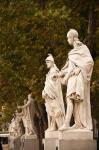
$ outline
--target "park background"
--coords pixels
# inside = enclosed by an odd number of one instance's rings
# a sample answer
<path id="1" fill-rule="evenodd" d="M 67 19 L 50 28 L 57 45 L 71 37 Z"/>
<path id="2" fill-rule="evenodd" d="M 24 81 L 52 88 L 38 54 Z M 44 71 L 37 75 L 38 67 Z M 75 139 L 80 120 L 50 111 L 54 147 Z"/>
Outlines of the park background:
<path id="1" fill-rule="evenodd" d="M 44 101 L 42 98 L 42 91 L 44 86 L 45 76 L 48 70 L 46 69 L 45 60 L 48 53 L 53 54 L 56 63 L 59 69 L 63 67 L 66 61 L 68 52 L 72 48 L 68 46 L 66 34 L 70 28 L 75 28 L 79 33 L 80 40 L 88 46 L 94 60 L 94 67 L 91 84 L 91 99 L 92 115 L 97 121 L 99 124 L 99 4 L 98 0 L 36 0 L 0 0 L 0 117 L 0 130 L 5 129 L 6 131 L 9 124 L 18 105 L 23 104 L 24 99 L 26 99 L 28 94 L 32 91 L 35 101 L 35 105 L 36 111 L 34 120 L 37 129 L 38 135 L 41 139 L 44 135 L 44 131 L 47 127 L 47 120 L 46 113 L 44 105 Z M 62 91 L 66 90 L 64 86 Z"/>

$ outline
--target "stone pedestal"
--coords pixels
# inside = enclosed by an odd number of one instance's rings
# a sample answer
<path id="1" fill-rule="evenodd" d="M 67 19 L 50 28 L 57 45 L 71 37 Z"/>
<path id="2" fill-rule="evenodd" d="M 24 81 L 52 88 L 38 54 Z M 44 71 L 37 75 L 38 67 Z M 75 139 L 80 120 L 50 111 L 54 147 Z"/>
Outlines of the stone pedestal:
<path id="1" fill-rule="evenodd" d="M 44 149 L 45 150 L 56 150 L 57 142 L 57 141 L 59 137 L 59 132 L 58 131 L 54 131 L 50 132 L 46 131 L 45 134 L 45 139 L 43 139 Z"/>
<path id="2" fill-rule="evenodd" d="M 59 131 L 59 139 L 61 140 L 65 139 L 63 140 L 93 140 L 93 132 L 89 130 L 85 129 L 71 129 L 73 130 Z"/>
<path id="3" fill-rule="evenodd" d="M 39 150 L 39 142 L 36 135 L 31 135 L 29 136 L 22 136 L 21 139 L 21 150 Z"/>
<path id="4" fill-rule="evenodd" d="M 58 150 L 97 150 L 97 145 L 95 140 L 93 140 L 93 133 L 92 131 L 86 130 L 76 129 L 78 130 L 69 130 L 61 132 L 59 132 L 59 141 L 58 139 L 57 144 Z"/>
<path id="5" fill-rule="evenodd" d="M 21 147 L 21 141 L 20 137 L 16 137 L 18 138 L 11 136 L 10 135 L 8 140 L 9 150 L 22 150 L 20 149 Z"/>
<path id="6" fill-rule="evenodd" d="M 46 132 L 45 133 L 45 139 L 43 139 L 44 149 L 45 150 L 97 150 L 97 144 L 96 140 L 93 140 L 93 132 L 88 130 L 81 129 L 77 129 L 75 130 L 60 131 Z"/>
<path id="7" fill-rule="evenodd" d="M 94 140 L 67 140 L 69 141 L 65 140 L 59 140 L 58 143 L 58 147 L 57 145 L 58 149 L 59 150 L 97 150 L 96 141 Z"/>

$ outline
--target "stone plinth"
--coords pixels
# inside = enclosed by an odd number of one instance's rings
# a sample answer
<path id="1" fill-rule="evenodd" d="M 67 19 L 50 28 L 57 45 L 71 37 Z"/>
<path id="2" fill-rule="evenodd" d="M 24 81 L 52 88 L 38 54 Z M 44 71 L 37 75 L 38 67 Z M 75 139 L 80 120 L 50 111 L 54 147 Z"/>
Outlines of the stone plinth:
<path id="1" fill-rule="evenodd" d="M 21 147 L 21 141 L 20 137 L 16 137 L 18 138 L 11 136 L 10 135 L 8 140 L 9 150 L 22 150 L 20 149 Z"/>
<path id="2" fill-rule="evenodd" d="M 72 140 L 79 140 L 77 139 L 82 140 L 93 140 L 93 132 L 89 130 L 81 129 L 74 129 L 76 130 L 72 130 L 60 131 L 59 134 L 59 139 Z"/>
<path id="3" fill-rule="evenodd" d="M 39 142 L 36 135 L 30 135 L 28 136 L 23 136 L 21 139 L 21 150 L 39 150 Z"/>
<path id="4" fill-rule="evenodd" d="M 93 140 L 93 132 L 88 130 L 85 130 L 77 129 L 75 130 L 69 130 L 61 132 L 59 132 L 59 140 L 57 140 L 57 144 L 58 150 L 97 150 L 97 145 L 95 140 Z"/>
<path id="5" fill-rule="evenodd" d="M 45 139 L 43 139 L 44 149 L 45 150 L 56 150 L 57 142 L 57 141 L 59 137 L 59 132 L 58 131 L 54 131 L 48 132 L 47 130 L 45 133 Z"/>
<path id="6" fill-rule="evenodd" d="M 44 149 L 45 150 L 57 150 L 55 149 L 60 150 L 97 150 L 97 144 L 95 140 L 93 140 L 93 132 L 89 130 L 81 129 L 77 129 L 73 130 L 59 131 L 48 132 L 45 132 L 45 139 L 43 139 Z"/>
<path id="7" fill-rule="evenodd" d="M 43 139 L 44 149 L 45 150 L 56 150 L 56 145 L 57 145 L 56 143 L 56 139 L 50 138 L 46 139 Z"/>
<path id="8" fill-rule="evenodd" d="M 47 132 L 46 130 L 45 135 L 45 139 L 51 139 L 49 138 L 58 139 L 59 137 L 59 132 L 57 131 Z"/>
<path id="9" fill-rule="evenodd" d="M 59 140 L 58 143 L 58 147 L 57 145 L 58 149 L 59 150 L 97 150 L 97 148 L 96 141 L 94 140 Z"/>

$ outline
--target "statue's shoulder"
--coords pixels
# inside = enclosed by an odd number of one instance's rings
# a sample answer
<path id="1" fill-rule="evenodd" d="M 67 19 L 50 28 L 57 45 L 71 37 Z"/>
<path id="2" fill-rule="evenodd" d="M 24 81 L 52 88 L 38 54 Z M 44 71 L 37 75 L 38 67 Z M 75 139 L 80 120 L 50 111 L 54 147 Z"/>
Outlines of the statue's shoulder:
<path id="1" fill-rule="evenodd" d="M 88 45 L 82 44 L 80 47 L 81 54 L 82 53 L 90 53 L 90 51 L 88 47 L 86 46 Z"/>
<path id="2" fill-rule="evenodd" d="M 73 50 L 74 52 L 74 48 L 72 49 L 68 52 L 68 54 L 72 52 Z"/>
<path id="3" fill-rule="evenodd" d="M 80 47 L 81 48 L 83 48 L 88 49 L 87 44 L 86 46 L 83 42 Z"/>
<path id="4" fill-rule="evenodd" d="M 56 69 L 54 68 L 53 67 L 50 71 L 50 74 L 56 73 Z"/>
<path id="5" fill-rule="evenodd" d="M 72 49 L 68 52 L 68 56 L 72 54 L 72 53 L 76 51 L 76 49 L 74 48 Z"/>
<path id="6" fill-rule="evenodd" d="M 55 64 L 53 68 L 52 67 L 52 72 L 57 72 L 55 73 L 59 72 L 59 70 Z"/>

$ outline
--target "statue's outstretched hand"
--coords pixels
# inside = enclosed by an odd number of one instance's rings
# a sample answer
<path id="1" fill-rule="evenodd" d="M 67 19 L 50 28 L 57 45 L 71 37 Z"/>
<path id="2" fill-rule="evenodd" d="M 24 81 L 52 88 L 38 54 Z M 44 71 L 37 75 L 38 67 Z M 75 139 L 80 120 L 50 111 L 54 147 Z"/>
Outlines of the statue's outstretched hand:
<path id="1" fill-rule="evenodd" d="M 68 78 L 65 74 L 65 77 L 61 79 L 61 83 L 64 85 L 67 85 Z"/>

